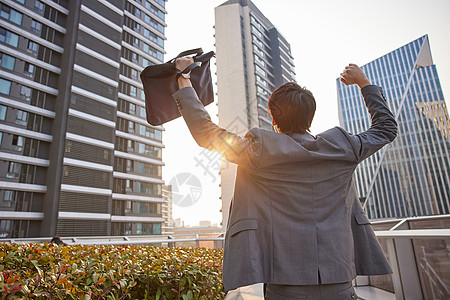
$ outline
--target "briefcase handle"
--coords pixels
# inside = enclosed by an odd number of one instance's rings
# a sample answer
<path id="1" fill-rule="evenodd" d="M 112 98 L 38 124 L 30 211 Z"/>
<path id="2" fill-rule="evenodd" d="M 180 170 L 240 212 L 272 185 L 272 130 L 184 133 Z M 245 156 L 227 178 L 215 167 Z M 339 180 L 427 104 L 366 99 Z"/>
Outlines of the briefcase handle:
<path id="1" fill-rule="evenodd" d="M 180 53 L 176 58 L 178 58 L 195 54 L 195 56 L 199 56 L 204 53 L 203 52 L 202 48 L 197 48 L 195 49 L 187 50 Z"/>
<path id="2" fill-rule="evenodd" d="M 181 70 L 176 69 L 176 73 L 177 73 L 176 79 L 178 80 L 182 73 L 186 74 L 192 71 L 194 68 L 199 67 L 203 64 L 200 62 L 195 62 L 193 63 L 185 68 L 185 69 L 181 71 Z"/>

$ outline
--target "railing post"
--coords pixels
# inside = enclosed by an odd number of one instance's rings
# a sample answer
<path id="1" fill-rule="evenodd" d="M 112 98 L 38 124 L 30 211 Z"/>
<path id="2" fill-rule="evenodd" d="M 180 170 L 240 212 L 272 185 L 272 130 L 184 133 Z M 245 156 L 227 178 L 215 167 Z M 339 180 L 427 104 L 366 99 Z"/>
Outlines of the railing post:
<path id="1" fill-rule="evenodd" d="M 386 239 L 386 243 L 389 260 L 393 272 L 392 277 L 393 283 L 396 300 L 404 300 L 403 290 L 402 287 L 400 275 L 400 272 L 397 259 L 397 255 L 394 243 L 394 239 L 388 238 L 390 239 Z"/>
<path id="2" fill-rule="evenodd" d="M 174 247 L 175 245 L 175 243 L 169 242 L 168 245 L 168 247 Z M 168 235 L 168 240 L 173 240 L 174 238 L 170 235 Z"/>
<path id="3" fill-rule="evenodd" d="M 416 254 L 414 252 L 412 239 L 397 238 L 392 241 L 394 241 L 396 253 L 398 270 L 399 277 L 401 281 L 403 295 L 404 299 L 413 300 L 423 300 L 423 294 L 420 280 L 419 275 L 419 267 L 416 262 Z M 405 222 L 396 227 L 391 231 L 402 230 L 409 230 L 408 222 Z"/>

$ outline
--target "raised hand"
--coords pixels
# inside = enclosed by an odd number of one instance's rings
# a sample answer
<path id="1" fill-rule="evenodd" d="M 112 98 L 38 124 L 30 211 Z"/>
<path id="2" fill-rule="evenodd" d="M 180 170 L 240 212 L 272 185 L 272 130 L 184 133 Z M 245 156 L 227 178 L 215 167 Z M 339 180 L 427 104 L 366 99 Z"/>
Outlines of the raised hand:
<path id="1" fill-rule="evenodd" d="M 340 81 L 346 85 L 358 84 L 357 85 L 361 88 L 371 84 L 364 72 L 357 65 L 353 64 L 349 64 L 349 65 L 345 67 L 344 71 L 340 74 L 341 77 Z"/>

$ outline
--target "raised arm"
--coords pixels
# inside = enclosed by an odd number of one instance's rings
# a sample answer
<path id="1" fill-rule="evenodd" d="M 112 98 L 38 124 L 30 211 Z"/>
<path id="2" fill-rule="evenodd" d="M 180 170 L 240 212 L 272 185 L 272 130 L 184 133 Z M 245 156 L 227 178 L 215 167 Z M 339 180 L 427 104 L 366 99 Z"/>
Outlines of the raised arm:
<path id="1" fill-rule="evenodd" d="M 173 96 L 184 119 L 193 137 L 198 145 L 212 151 L 216 151 L 222 154 L 225 159 L 231 162 L 252 167 L 256 167 L 261 147 L 259 138 L 256 130 L 250 130 L 243 139 L 233 133 L 229 132 L 213 123 L 208 113 L 198 98 L 197 94 L 193 88 L 189 78 L 179 76 L 178 80 L 179 90 Z M 176 59 L 176 69 L 183 70 L 193 62 L 192 57 L 184 57 Z"/>
<path id="2" fill-rule="evenodd" d="M 371 117 L 371 125 L 368 130 L 357 135 L 351 136 L 351 140 L 357 160 L 361 161 L 373 154 L 385 145 L 393 141 L 397 134 L 397 124 L 393 115 L 388 107 L 381 87 L 371 85 L 370 82 L 362 70 L 356 64 L 349 64 L 341 74 L 341 81 L 346 85 L 356 84 L 360 87 L 362 95 L 368 111 Z"/>

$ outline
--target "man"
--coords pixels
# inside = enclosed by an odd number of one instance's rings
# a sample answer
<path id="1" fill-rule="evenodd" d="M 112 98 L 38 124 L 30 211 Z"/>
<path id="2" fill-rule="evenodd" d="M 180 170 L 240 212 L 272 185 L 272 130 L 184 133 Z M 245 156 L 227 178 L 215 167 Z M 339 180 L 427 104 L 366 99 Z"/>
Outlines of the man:
<path id="1" fill-rule="evenodd" d="M 223 268 L 223 283 L 226 290 L 261 282 L 267 284 L 266 299 L 356 299 L 351 282 L 357 274 L 383 274 L 391 271 L 358 201 L 352 179 L 353 173 L 358 164 L 395 138 L 397 133 L 397 123 L 388 108 L 380 87 L 371 85 L 363 70 L 351 63 L 341 74 L 341 80 L 345 85 L 357 84 L 360 88 L 366 105 L 372 119 L 372 126 L 363 133 L 352 135 L 337 126 L 314 137 L 309 132 L 315 109 L 315 100 L 312 93 L 294 83 L 286 83 L 275 90 L 269 98 L 269 108 L 276 132 L 253 128 L 242 138 L 219 127 L 212 122 L 192 87 L 188 76 L 179 76 L 178 81 L 180 90 L 173 95 L 191 133 L 198 144 L 208 149 L 221 152 L 224 158 L 238 165 L 234 193 L 226 235 Z M 183 70 L 194 61 L 191 57 L 183 57 L 176 60 L 176 69 Z M 369 252 L 361 254 L 360 247 Z"/>

